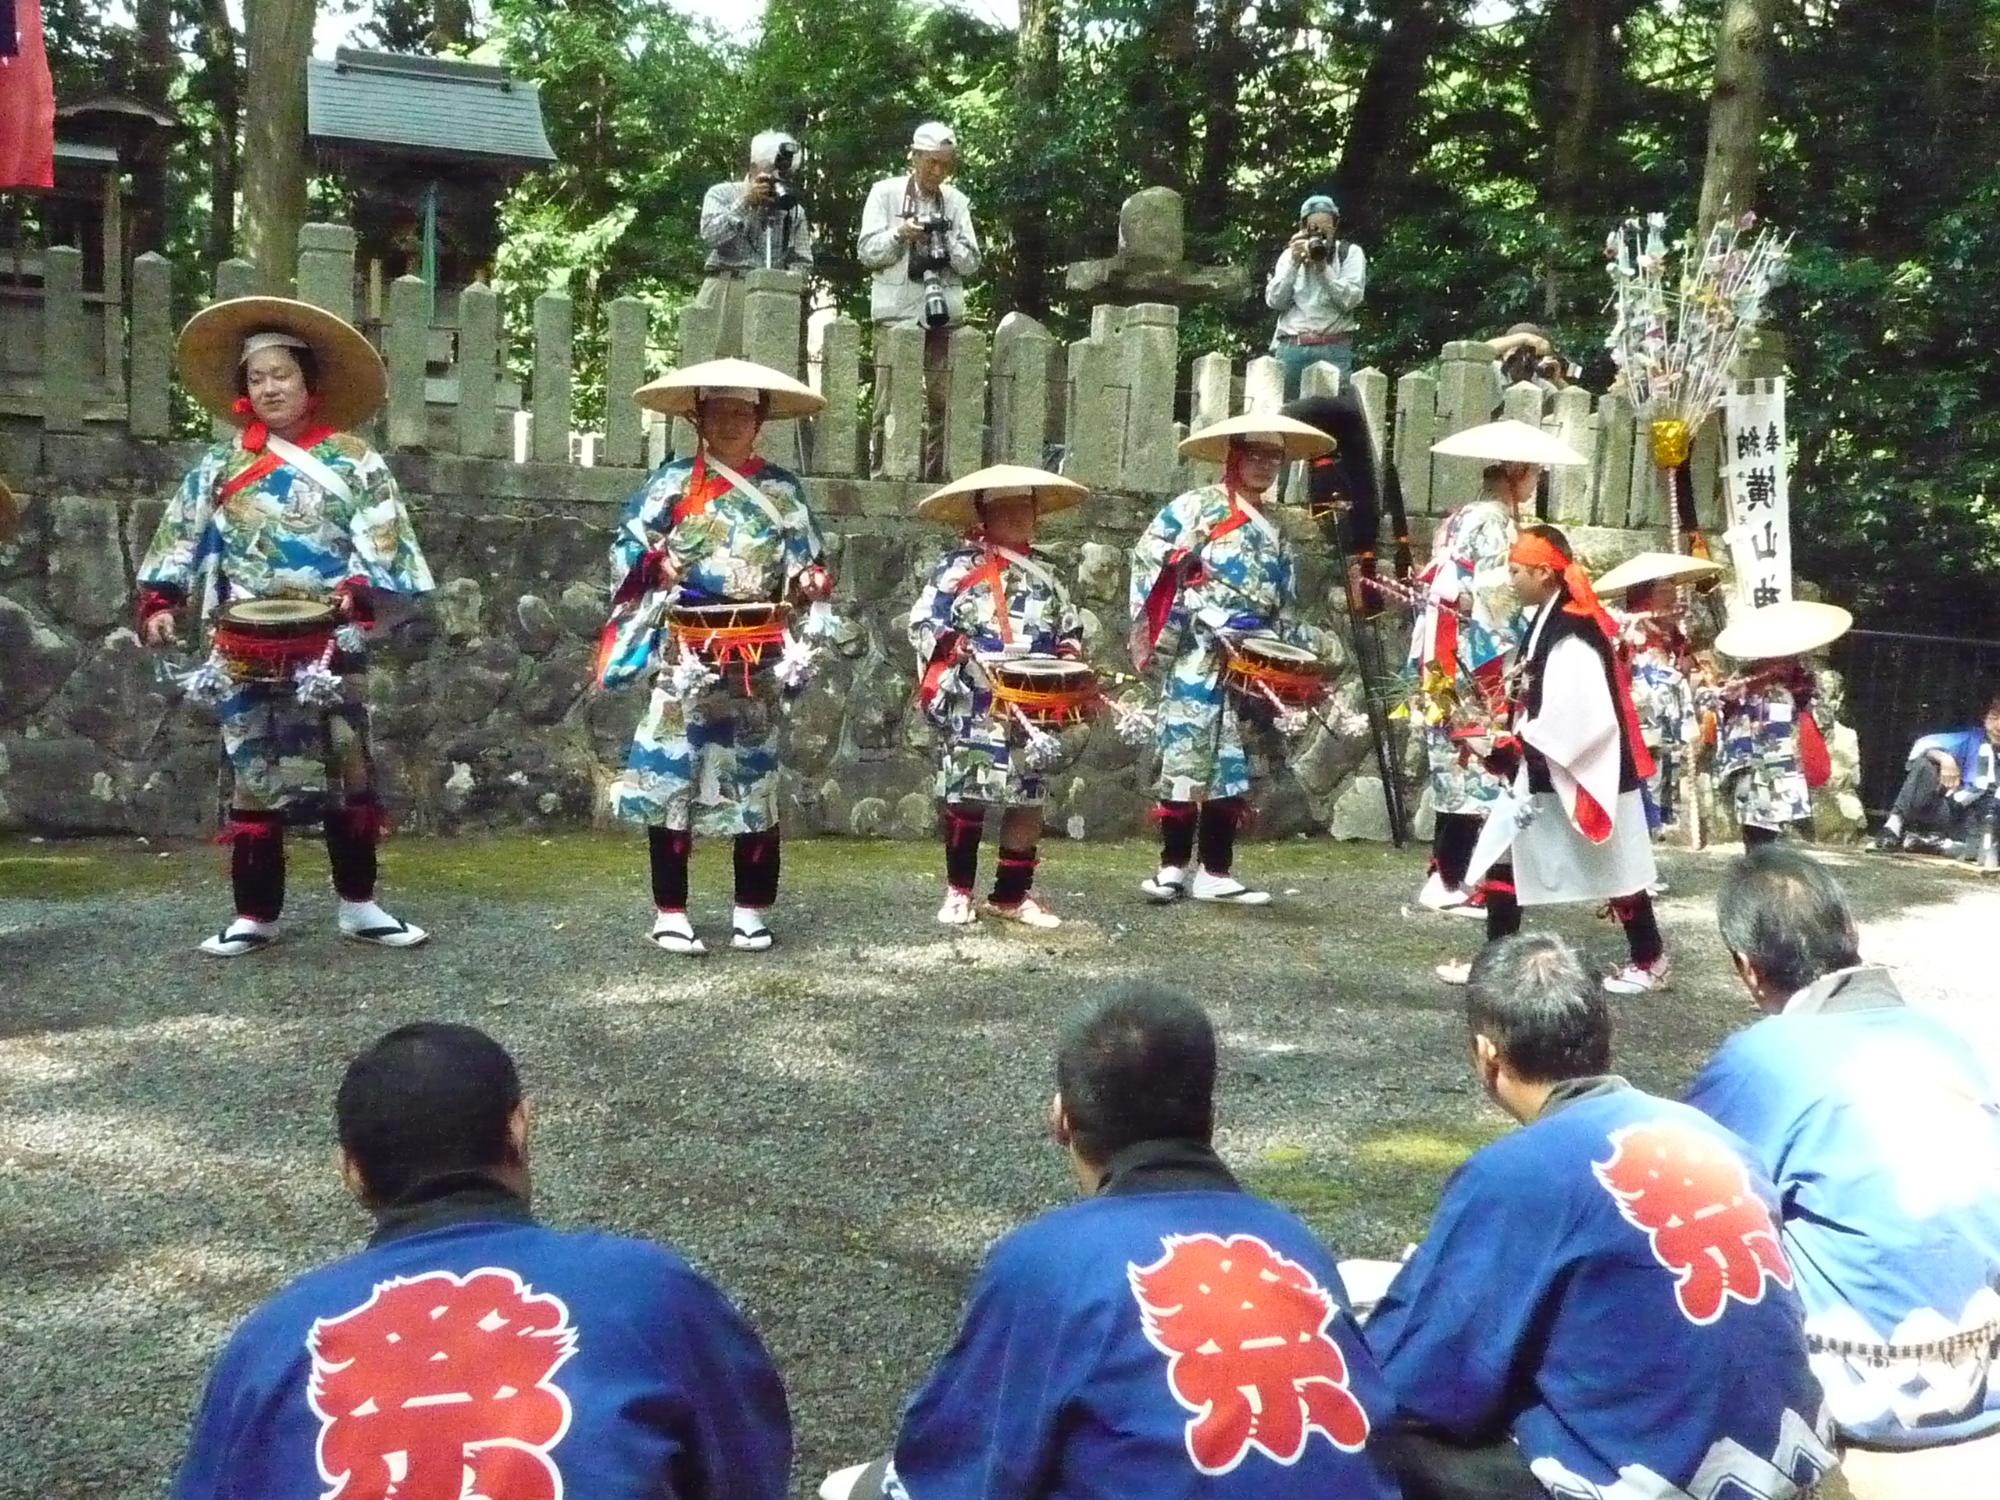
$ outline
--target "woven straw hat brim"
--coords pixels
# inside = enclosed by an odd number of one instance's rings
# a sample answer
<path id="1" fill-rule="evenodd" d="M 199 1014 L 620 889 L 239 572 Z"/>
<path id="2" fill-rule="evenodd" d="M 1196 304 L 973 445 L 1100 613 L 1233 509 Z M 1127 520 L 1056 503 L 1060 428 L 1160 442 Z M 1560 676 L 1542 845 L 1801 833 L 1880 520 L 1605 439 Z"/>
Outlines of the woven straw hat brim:
<path id="1" fill-rule="evenodd" d="M 318 371 L 316 420 L 343 432 L 360 426 L 380 408 L 386 393 L 387 373 L 379 353 L 351 323 L 324 309 L 291 299 L 256 295 L 217 302 L 197 313 L 182 329 L 177 346 L 177 363 L 184 383 L 200 404 L 214 415 L 239 427 L 251 420 L 235 412 L 236 378 L 244 338 L 259 331 L 282 331 L 302 340 L 311 348 Z"/>
<path id="2" fill-rule="evenodd" d="M 1822 649 L 1846 633 L 1854 621 L 1850 612 L 1841 607 L 1817 602 L 1792 600 L 1754 610 L 1731 619 L 1715 640 L 1715 650 L 1738 660 L 1764 660 L 1800 655 Z"/>
<path id="3" fill-rule="evenodd" d="M 1680 582 L 1717 575 L 1722 571 L 1721 565 L 1711 561 L 1668 552 L 1643 552 L 1623 561 L 1595 581 L 1594 588 L 1602 596 L 1649 584 L 1667 581 Z"/>
<path id="4" fill-rule="evenodd" d="M 1473 427 L 1432 444 L 1431 452 L 1436 455 L 1480 460 L 1489 463 L 1521 463 L 1552 467 L 1571 467 L 1584 465 L 1589 461 L 1568 444 L 1536 427 L 1514 419 L 1505 419 Z"/>
<path id="5" fill-rule="evenodd" d="M 0 480 L 0 543 L 4 543 L 12 537 L 17 529 L 20 515 L 20 506 L 16 497 L 4 480 Z"/>
<path id="6" fill-rule="evenodd" d="M 1031 492 L 1042 517 L 1080 505 L 1089 493 L 1086 485 L 1038 468 L 1022 465 L 1002 464 L 985 467 L 935 490 L 920 501 L 915 512 L 920 518 L 948 523 L 962 528 L 978 524 L 976 501 L 980 495 L 1001 490 Z"/>
<path id="7" fill-rule="evenodd" d="M 766 420 L 780 420 L 813 415 L 825 407 L 825 400 L 808 386 L 771 367 L 743 359 L 728 358 L 698 363 L 672 370 L 635 390 L 632 397 L 639 406 L 692 421 L 702 388 L 749 388 L 768 396 Z"/>
<path id="8" fill-rule="evenodd" d="M 1311 459 L 1333 451 L 1338 445 L 1332 436 L 1302 421 L 1273 412 L 1259 412 L 1230 417 L 1191 434 L 1179 444 L 1179 453 L 1186 458 L 1216 463 L 1226 462 L 1231 439 L 1255 437 L 1282 444 L 1287 461 Z"/>

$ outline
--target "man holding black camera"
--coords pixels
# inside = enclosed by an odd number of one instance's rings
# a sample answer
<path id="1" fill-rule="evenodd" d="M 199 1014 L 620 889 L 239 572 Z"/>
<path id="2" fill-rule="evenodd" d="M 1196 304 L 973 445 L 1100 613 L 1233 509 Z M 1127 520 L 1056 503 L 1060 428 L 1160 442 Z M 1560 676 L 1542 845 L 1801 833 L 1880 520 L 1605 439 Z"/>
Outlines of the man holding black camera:
<path id="1" fill-rule="evenodd" d="M 964 321 L 964 279 L 979 270 L 980 254 L 966 195 L 947 181 L 956 166 L 956 141 L 950 126 L 929 121 L 917 127 L 911 142 L 908 174 L 875 182 L 864 205 L 857 245 L 859 258 L 873 273 L 870 312 L 876 331 L 899 327 L 924 329 L 928 421 L 925 474 L 940 477 L 948 331 Z"/>
<path id="2" fill-rule="evenodd" d="M 700 234 L 707 251 L 704 280 L 696 305 L 722 309 L 717 357 L 742 355 L 742 314 L 744 278 L 750 270 L 768 268 L 809 272 L 813 265 L 812 230 L 795 178 L 804 156 L 797 140 L 783 131 L 767 130 L 752 138 L 749 170 L 744 178 L 715 184 L 705 193 L 700 216 Z"/>
<path id="3" fill-rule="evenodd" d="M 1266 287 L 1266 305 L 1279 313 L 1270 352 L 1284 367 L 1286 401 L 1299 397 L 1304 370 L 1322 361 L 1337 366 L 1344 381 L 1353 369 L 1352 335 L 1357 325 L 1356 311 L 1365 297 L 1366 263 L 1361 247 L 1339 236 L 1339 211 L 1332 197 L 1315 193 L 1300 204 L 1299 227 L 1280 256 Z"/>

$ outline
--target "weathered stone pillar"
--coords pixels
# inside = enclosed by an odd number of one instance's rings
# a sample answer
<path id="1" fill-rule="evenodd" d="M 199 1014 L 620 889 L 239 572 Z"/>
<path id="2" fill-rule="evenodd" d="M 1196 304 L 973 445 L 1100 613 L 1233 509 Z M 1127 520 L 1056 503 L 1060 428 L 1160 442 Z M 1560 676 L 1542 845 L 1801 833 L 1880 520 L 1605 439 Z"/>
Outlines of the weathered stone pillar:
<path id="1" fill-rule="evenodd" d="M 531 386 L 532 412 L 532 458 L 536 463 L 568 464 L 569 457 L 573 308 L 568 294 L 549 292 L 537 296 L 534 313 L 534 357 Z"/>
<path id="2" fill-rule="evenodd" d="M 1550 516 L 1559 525 L 1587 525 L 1593 520 L 1592 489 L 1596 468 L 1597 429 L 1591 419 L 1591 393 L 1578 387 L 1566 387 L 1554 396 L 1552 425 L 1555 434 L 1591 461 L 1583 467 L 1556 469 L 1551 473 Z"/>
<path id="3" fill-rule="evenodd" d="M 1114 486 L 1117 481 L 1129 392 L 1122 383 L 1116 345 L 1094 337 L 1069 344 L 1066 430 L 1070 436 L 1063 474 L 1094 488 Z"/>
<path id="4" fill-rule="evenodd" d="M 1433 491 L 1430 446 L 1437 438 L 1437 379 L 1429 373 L 1414 370 L 1397 381 L 1394 420 L 1394 459 L 1409 516 L 1431 512 Z"/>
<path id="5" fill-rule="evenodd" d="M 743 322 L 744 357 L 795 378 L 801 375 L 803 276 L 796 272 L 774 269 L 755 269 L 745 279 Z M 767 423 L 758 436 L 757 451 L 769 461 L 795 471 L 803 467 L 803 437 L 798 420 Z"/>
<path id="6" fill-rule="evenodd" d="M 908 479 L 917 477 L 921 470 L 925 405 L 924 376 L 924 330 L 914 328 L 878 327 L 875 336 L 875 412 L 881 447 L 875 471 L 881 478 Z"/>
<path id="7" fill-rule="evenodd" d="M 1218 352 L 1211 352 L 1198 357 L 1194 362 L 1192 374 L 1192 396 L 1189 427 L 1192 433 L 1224 419 L 1231 414 L 1234 379 L 1231 357 Z"/>
<path id="8" fill-rule="evenodd" d="M 42 427 L 50 433 L 74 433 L 83 431 L 86 388 L 85 337 L 82 297 L 82 251 L 70 246 L 50 246 L 43 256 L 43 376 Z"/>
<path id="9" fill-rule="evenodd" d="M 384 338 L 388 377 L 387 445 L 393 450 L 419 450 L 428 447 L 428 425 L 426 397 L 430 288 L 420 276 L 406 275 L 397 278 L 390 287 L 387 325 Z"/>
<path id="10" fill-rule="evenodd" d="M 301 226 L 298 242 L 297 286 L 299 299 L 327 310 L 351 322 L 355 315 L 355 271 L 356 236 L 350 225 L 311 223 Z"/>
<path id="11" fill-rule="evenodd" d="M 458 315 L 459 327 L 456 372 L 458 389 L 457 438 L 459 452 L 470 457 L 490 456 L 500 449 L 496 404 L 499 320 L 498 297 L 487 284 L 473 284 L 460 292 Z"/>
<path id="12" fill-rule="evenodd" d="M 1389 382 L 1387 377 L 1381 370 L 1371 367 L 1354 372 L 1349 382 L 1361 403 L 1365 412 L 1378 455 L 1387 455 Z"/>
<path id="13" fill-rule="evenodd" d="M 1266 355 L 1251 359 L 1246 366 L 1244 384 L 1243 408 L 1244 412 L 1276 412 L 1283 404 L 1284 377 L 1282 364 L 1274 357 Z"/>
<path id="14" fill-rule="evenodd" d="M 171 433 L 171 390 L 174 337 L 171 302 L 171 263 L 155 251 L 138 256 L 133 262 L 129 360 L 129 424 L 133 437 L 163 439 Z"/>
<path id="15" fill-rule="evenodd" d="M 1049 351 L 1053 341 L 1042 324 L 1025 314 L 1012 311 L 1001 320 L 994 337 L 991 364 L 993 461 L 1040 466 L 1047 432 Z"/>
<path id="16" fill-rule="evenodd" d="M 982 330 L 959 326 L 949 334 L 943 443 L 945 472 L 939 479 L 955 478 L 980 468 L 984 462 L 986 369 L 987 339 Z"/>
<path id="17" fill-rule="evenodd" d="M 1438 376 L 1437 421 L 1433 442 L 1489 421 L 1501 397 L 1499 378 L 1493 367 L 1490 348 L 1482 341 L 1456 341 L 1446 344 Z M 1471 500 L 1480 492 L 1485 464 L 1478 459 L 1440 458 L 1434 461 L 1430 509 L 1441 515 Z"/>
<path id="18" fill-rule="evenodd" d="M 607 313 L 607 337 L 605 435 L 604 461 L 613 466 L 638 466 L 644 458 L 643 410 L 632 400 L 632 392 L 645 381 L 645 346 L 649 327 L 646 305 L 635 297 L 622 297 L 611 301 Z"/>
<path id="19" fill-rule="evenodd" d="M 215 269 L 214 301 L 222 301 L 258 294 L 262 286 L 261 271 L 251 262 L 238 257 L 221 263 Z M 237 431 L 236 425 L 220 417 L 216 417 L 211 424 L 213 436 L 218 440 L 227 439 Z"/>
<path id="20" fill-rule="evenodd" d="M 1123 447 L 1121 486 L 1151 495 L 1170 485 L 1179 458 L 1175 450 L 1174 402 L 1178 359 L 1178 310 L 1168 304 L 1149 303 L 1130 308 L 1121 335 L 1129 400 Z"/>
<path id="21" fill-rule="evenodd" d="M 860 330 L 857 321 L 841 316 L 825 326 L 821 351 L 821 392 L 827 404 L 815 422 L 810 466 L 812 473 L 845 477 L 857 473 L 858 403 L 860 380 Z"/>

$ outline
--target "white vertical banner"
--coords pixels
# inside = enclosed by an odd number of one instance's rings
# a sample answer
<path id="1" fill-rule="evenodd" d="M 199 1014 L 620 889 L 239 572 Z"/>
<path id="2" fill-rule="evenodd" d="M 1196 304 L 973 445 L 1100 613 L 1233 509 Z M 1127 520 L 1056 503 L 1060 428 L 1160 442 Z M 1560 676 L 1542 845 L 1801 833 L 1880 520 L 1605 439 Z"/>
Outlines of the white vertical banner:
<path id="1" fill-rule="evenodd" d="M 1785 418 L 1785 380 L 1781 377 L 1735 382 L 1725 399 L 1722 474 L 1727 490 L 1730 524 L 1726 537 L 1735 574 L 1737 602 L 1746 608 L 1758 608 L 1792 599 L 1792 572 Z"/>

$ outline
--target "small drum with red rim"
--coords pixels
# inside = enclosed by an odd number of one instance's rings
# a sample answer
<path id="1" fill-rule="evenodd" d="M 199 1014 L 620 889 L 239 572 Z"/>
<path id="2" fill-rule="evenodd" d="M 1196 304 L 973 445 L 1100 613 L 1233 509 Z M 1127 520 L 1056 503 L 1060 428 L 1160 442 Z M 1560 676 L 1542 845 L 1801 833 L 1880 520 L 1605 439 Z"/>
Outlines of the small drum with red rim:
<path id="1" fill-rule="evenodd" d="M 288 682 L 300 668 L 324 658 L 333 641 L 338 619 L 333 605 L 307 599 L 277 599 L 233 601 L 220 611 L 212 636 L 212 649 L 232 678 L 246 682 Z"/>
<path id="2" fill-rule="evenodd" d="M 1261 707 L 1312 708 L 1325 698 L 1331 673 L 1311 651 L 1270 637 L 1239 637 L 1228 644 L 1223 682 L 1229 689 Z"/>
<path id="3" fill-rule="evenodd" d="M 751 676 L 775 666 L 786 644 L 789 606 L 772 600 L 673 605 L 666 610 L 666 627 L 673 641 L 687 654 L 694 655 L 725 676 L 739 675 L 747 690 Z"/>
<path id="4" fill-rule="evenodd" d="M 984 662 L 996 710 L 1011 715 L 1016 712 L 1037 728 L 1054 731 L 1091 719 L 1099 702 L 1099 690 L 1094 671 L 1082 662 L 1049 655 L 1029 655 Z"/>

